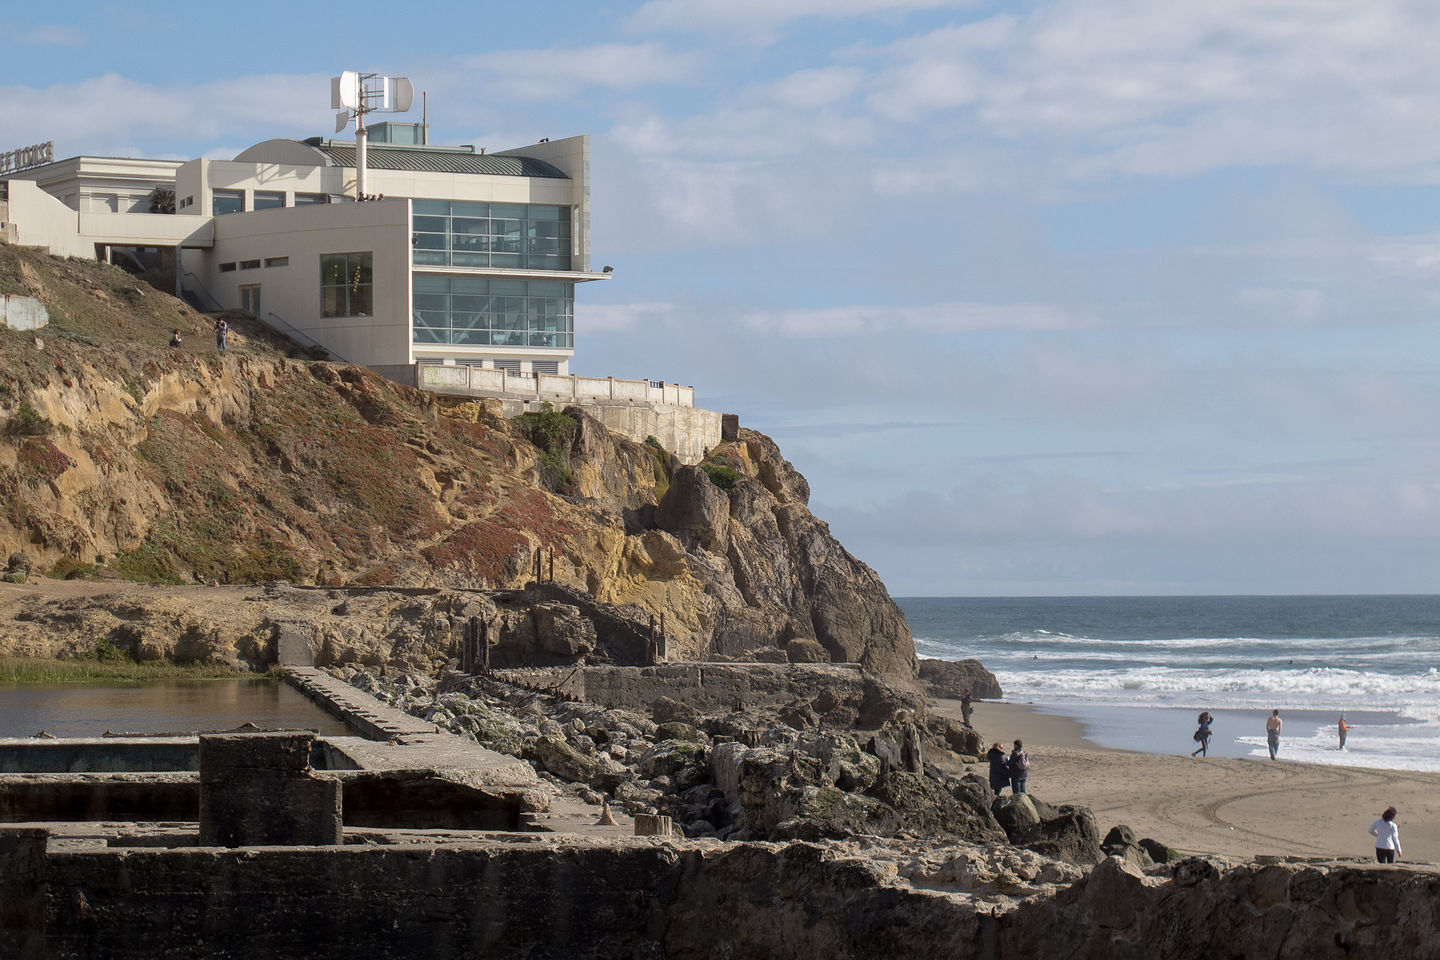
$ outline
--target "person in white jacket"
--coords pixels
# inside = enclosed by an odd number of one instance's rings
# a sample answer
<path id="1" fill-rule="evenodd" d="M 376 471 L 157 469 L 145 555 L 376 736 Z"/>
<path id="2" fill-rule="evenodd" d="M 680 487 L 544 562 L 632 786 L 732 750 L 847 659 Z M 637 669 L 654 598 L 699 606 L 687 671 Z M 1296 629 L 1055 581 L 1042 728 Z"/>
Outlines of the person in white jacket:
<path id="1" fill-rule="evenodd" d="M 1395 822 L 1396 808 L 1392 807 L 1387 808 L 1379 819 L 1375 820 L 1368 832 L 1376 838 L 1376 860 L 1381 863 L 1393 863 L 1402 852 L 1398 836 L 1398 827 Z"/>

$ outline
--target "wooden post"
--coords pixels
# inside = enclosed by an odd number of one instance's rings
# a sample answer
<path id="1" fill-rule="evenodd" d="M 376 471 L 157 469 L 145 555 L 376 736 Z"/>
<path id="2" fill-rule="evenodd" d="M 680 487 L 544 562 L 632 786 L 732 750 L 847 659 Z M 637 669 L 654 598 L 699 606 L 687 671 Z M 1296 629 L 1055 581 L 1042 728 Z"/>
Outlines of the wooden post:
<path id="1" fill-rule="evenodd" d="M 480 671 L 486 673 L 490 671 L 490 649 L 488 633 L 488 621 L 477 619 L 479 623 L 478 649 Z"/>
<path id="2" fill-rule="evenodd" d="M 553 545 L 550 551 L 549 566 L 549 581 L 553 583 L 554 581 L 555 552 Z"/>

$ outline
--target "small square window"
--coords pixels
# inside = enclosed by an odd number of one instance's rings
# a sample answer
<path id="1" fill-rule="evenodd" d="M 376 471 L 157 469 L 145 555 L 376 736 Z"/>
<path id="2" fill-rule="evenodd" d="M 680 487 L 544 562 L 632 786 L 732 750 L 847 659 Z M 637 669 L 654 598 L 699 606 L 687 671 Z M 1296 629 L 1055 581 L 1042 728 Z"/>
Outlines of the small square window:
<path id="1" fill-rule="evenodd" d="M 264 262 L 265 267 L 283 267 L 288 266 L 288 255 L 281 257 L 266 258 Z"/>
<path id="2" fill-rule="evenodd" d="M 252 260 L 239 261 L 239 265 L 240 269 L 245 270 L 256 269 L 260 268 L 261 260 L 256 259 Z"/>
<path id="3" fill-rule="evenodd" d="M 232 262 L 224 263 L 219 264 L 219 272 L 232 272 L 236 270 L 236 263 Z"/>

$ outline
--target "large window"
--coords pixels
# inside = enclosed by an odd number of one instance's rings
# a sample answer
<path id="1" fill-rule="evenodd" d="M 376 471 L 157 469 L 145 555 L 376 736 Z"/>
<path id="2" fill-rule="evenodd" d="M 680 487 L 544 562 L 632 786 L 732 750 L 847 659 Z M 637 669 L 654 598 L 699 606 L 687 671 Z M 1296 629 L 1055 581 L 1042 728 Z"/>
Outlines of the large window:
<path id="1" fill-rule="evenodd" d="M 215 216 L 226 214 L 236 213 L 244 211 L 245 198 L 243 190 L 230 190 L 214 189 L 212 193 L 212 212 Z"/>
<path id="2" fill-rule="evenodd" d="M 256 190 L 253 196 L 253 206 L 254 210 L 281 208 L 285 207 L 285 194 L 281 192 Z"/>
<path id="3" fill-rule="evenodd" d="M 373 313 L 372 278 L 372 252 L 349 253 L 321 255 L 321 316 L 326 317 L 369 316 Z"/>
<path id="4" fill-rule="evenodd" d="M 413 282 L 413 342 L 518 347 L 573 348 L 573 283 L 532 281 L 415 274 Z"/>
<path id="5" fill-rule="evenodd" d="M 566 206 L 531 204 L 509 204 L 431 200 L 415 200 L 413 204 L 413 263 L 429 265 L 569 270 L 571 241 L 570 207 Z"/>

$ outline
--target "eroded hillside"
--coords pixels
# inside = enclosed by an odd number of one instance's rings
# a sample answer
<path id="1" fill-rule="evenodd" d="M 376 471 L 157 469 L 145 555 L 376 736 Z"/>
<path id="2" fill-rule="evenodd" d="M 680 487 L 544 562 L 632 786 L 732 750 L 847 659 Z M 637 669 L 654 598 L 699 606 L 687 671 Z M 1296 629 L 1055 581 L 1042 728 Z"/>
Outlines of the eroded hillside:
<path id="1" fill-rule="evenodd" d="M 0 245 L 0 292 L 37 296 L 52 313 L 52 325 L 35 333 L 0 330 L 0 557 L 17 551 L 50 576 L 98 576 L 162 583 L 287 581 L 323 585 L 517 587 L 529 579 L 538 552 L 557 581 L 609 603 L 624 603 L 667 618 L 674 656 L 743 655 L 783 649 L 790 659 L 862 661 L 883 672 L 913 674 L 914 656 L 908 628 L 874 572 L 850 555 L 807 508 L 808 486 L 768 438 L 748 430 L 713 452 L 706 467 L 681 467 L 659 447 L 617 437 L 578 410 L 511 423 L 481 403 L 437 397 L 397 385 L 363 368 L 305 359 L 286 342 L 237 318 L 229 352 L 221 355 L 208 335 L 211 319 L 111 268 Z M 186 340 L 180 349 L 165 346 L 175 326 Z"/>

